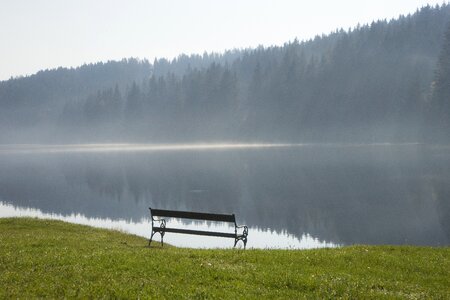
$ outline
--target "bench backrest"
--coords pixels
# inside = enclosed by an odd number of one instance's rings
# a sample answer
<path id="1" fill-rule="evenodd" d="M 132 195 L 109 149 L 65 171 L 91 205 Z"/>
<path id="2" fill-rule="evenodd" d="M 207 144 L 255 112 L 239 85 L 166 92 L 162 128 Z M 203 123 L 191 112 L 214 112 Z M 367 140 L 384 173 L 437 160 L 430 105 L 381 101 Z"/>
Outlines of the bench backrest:
<path id="1" fill-rule="evenodd" d="M 236 223 L 235 214 L 223 214 L 203 213 L 199 212 L 179 211 L 168 210 L 154 209 L 150 208 L 151 213 L 153 217 L 161 217 L 176 218 L 180 218 L 211 221 L 224 222 L 231 222 Z"/>

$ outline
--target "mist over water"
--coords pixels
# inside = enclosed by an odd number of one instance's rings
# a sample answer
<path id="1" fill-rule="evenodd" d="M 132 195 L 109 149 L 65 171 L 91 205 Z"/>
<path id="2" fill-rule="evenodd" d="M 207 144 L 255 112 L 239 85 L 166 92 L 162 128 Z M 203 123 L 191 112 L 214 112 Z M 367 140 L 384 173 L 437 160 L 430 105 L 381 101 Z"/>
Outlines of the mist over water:
<path id="1" fill-rule="evenodd" d="M 279 246 L 301 248 L 311 246 L 345 245 L 357 243 L 384 244 L 448 245 L 450 240 L 450 206 L 448 202 L 450 194 L 450 153 L 449 148 L 412 143 L 402 144 L 223 144 L 90 144 L 68 145 L 0 145 L 0 199 L 3 203 L 2 211 L 6 206 L 24 210 L 31 209 L 43 214 L 67 217 L 78 215 L 90 220 L 109 220 L 113 222 L 127 222 L 127 231 L 138 232 L 146 223 L 150 232 L 148 207 L 236 214 L 239 224 L 250 225 L 249 246 L 253 237 L 254 247 L 266 247 L 262 240 L 277 240 Z M 182 238 L 174 236 L 172 243 L 183 245 Z M 181 226 L 206 226 L 200 224 L 182 223 Z M 204 246 L 217 246 L 216 242 L 206 241 Z M 304 244 L 305 236 L 314 242 Z M 187 236 L 189 242 L 198 238 Z"/>
<path id="2" fill-rule="evenodd" d="M 275 148 L 289 148 L 312 147 L 347 148 L 362 147 L 376 147 L 409 146 L 420 145 L 420 143 L 354 143 L 262 143 L 203 143 L 181 144 L 171 144 L 117 143 L 108 144 L 103 143 L 101 144 L 63 144 L 59 145 L 49 144 L 8 144 L 0 145 L 0 154 L 39 153 L 59 153 L 82 152 L 142 152 L 165 151 L 191 151 L 214 150 L 260 149 Z"/>
<path id="3" fill-rule="evenodd" d="M 238 143 L 206 143 L 184 144 L 141 144 L 119 143 L 113 144 L 76 144 L 54 145 L 39 145 L 20 144 L 0 145 L 0 153 L 51 153 L 90 152 L 135 152 L 170 151 L 190 151 L 213 150 L 231 150 L 236 149 L 269 148 L 298 147 L 305 146 L 308 144 L 270 144 L 256 143 L 252 144 Z"/>

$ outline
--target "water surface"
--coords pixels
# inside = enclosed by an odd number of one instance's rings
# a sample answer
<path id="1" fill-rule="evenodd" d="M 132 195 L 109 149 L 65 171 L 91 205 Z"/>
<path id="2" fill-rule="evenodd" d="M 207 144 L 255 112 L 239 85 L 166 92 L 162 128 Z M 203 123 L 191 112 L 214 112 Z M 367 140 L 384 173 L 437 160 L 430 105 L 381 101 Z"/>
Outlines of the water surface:
<path id="1" fill-rule="evenodd" d="M 0 147 L 0 216 L 23 215 L 55 218 L 103 227 L 120 229 L 148 237 L 150 232 L 148 207 L 236 214 L 239 223 L 250 225 L 249 247 L 303 248 L 355 244 L 387 244 L 450 245 L 450 152 L 449 148 L 416 144 L 205 144 L 179 145 L 115 144 L 86 145 L 5 145 Z M 195 236 L 167 234 L 166 241 L 176 245 L 194 247 L 231 247 L 234 241 L 221 238 L 207 238 Z M 183 223 L 171 219 L 172 226 L 188 226 L 192 228 L 233 230 L 224 224 L 204 223 Z"/>

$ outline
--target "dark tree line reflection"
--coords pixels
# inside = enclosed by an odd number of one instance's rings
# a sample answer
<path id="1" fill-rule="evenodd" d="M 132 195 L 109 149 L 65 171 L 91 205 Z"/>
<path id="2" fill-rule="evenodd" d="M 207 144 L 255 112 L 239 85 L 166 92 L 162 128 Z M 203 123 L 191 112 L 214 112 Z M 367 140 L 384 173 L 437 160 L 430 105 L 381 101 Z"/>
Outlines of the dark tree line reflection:
<path id="1" fill-rule="evenodd" d="M 299 237 L 306 232 L 324 241 L 346 244 L 360 243 L 379 244 L 405 244 L 448 245 L 450 240 L 450 157 L 448 149 L 419 146 L 389 146 L 333 147 L 324 145 L 292 149 L 176 152 L 69 154 L 4 154 L 0 156 L 0 200 L 17 206 L 37 208 L 45 212 L 63 214 L 79 213 L 86 216 L 138 221 L 148 216 L 148 207 L 227 213 L 236 213 L 239 223 L 245 223 L 251 226 L 278 231 L 286 231 Z"/>

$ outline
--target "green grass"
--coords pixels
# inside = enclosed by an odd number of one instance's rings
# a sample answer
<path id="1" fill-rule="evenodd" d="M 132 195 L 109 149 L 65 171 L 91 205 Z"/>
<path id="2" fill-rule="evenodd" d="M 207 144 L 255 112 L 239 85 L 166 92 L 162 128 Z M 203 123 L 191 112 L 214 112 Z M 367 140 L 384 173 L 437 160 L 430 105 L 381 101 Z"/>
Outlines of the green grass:
<path id="1" fill-rule="evenodd" d="M 450 299 L 450 248 L 415 247 L 409 246 L 356 246 L 333 249 L 297 250 L 201 250 L 166 247 L 162 248 L 157 244 L 148 249 L 146 239 L 115 231 L 99 229 L 56 221 L 41 220 L 25 218 L 0 219 L 0 298 L 96 298 L 100 297 L 131 298 L 265 298 L 405 298 L 410 299 L 433 298 Z"/>

